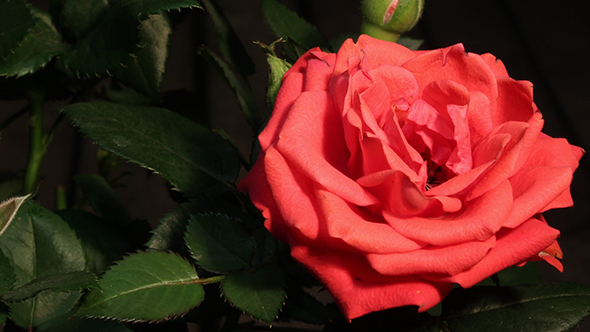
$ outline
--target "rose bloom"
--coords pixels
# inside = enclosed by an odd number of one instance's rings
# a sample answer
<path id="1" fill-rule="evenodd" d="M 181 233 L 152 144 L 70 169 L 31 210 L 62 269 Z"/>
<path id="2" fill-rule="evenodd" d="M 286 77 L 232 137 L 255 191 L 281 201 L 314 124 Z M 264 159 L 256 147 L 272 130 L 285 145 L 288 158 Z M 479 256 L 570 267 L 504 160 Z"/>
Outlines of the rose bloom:
<path id="1" fill-rule="evenodd" d="M 349 320 L 373 311 L 408 305 L 418 306 L 420 312 L 430 309 L 447 296 L 455 282 L 466 288 L 509 266 L 543 259 L 561 270 L 561 251 L 556 241 L 560 231 L 548 226 L 541 213 L 550 209 L 567 207 L 573 204 L 568 188 L 584 150 L 563 140 L 542 134 L 543 118 L 533 102 L 532 83 L 510 79 L 503 64 L 492 55 L 466 53 L 462 44 L 430 51 L 412 51 L 398 44 L 361 36 L 357 43 L 347 40 L 336 54 L 313 49 L 303 55 L 284 76 L 272 116 L 259 138 L 261 149 L 257 162 L 239 187 L 245 190 L 266 219 L 265 225 L 276 238 L 290 245 L 292 257 L 305 267 L 326 287 Z"/>

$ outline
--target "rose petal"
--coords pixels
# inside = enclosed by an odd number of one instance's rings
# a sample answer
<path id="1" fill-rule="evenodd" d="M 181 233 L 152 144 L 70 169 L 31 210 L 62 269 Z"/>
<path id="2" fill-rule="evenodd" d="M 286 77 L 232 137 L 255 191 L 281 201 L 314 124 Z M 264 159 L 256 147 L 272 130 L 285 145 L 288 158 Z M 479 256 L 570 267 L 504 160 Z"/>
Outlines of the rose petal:
<path id="1" fill-rule="evenodd" d="M 366 35 L 360 35 L 356 44 L 350 39 L 346 40 L 342 45 L 337 54 L 336 67 L 333 75 L 337 76 L 348 70 L 348 59 L 351 57 L 357 57 L 363 60 L 363 66 L 365 70 L 370 70 L 378 67 L 382 65 L 388 65 L 399 66 L 415 56 L 414 52 L 401 45 L 376 39 Z"/>
<path id="2" fill-rule="evenodd" d="M 349 155 L 348 150 L 344 143 L 344 136 L 342 132 L 341 118 L 334 108 L 329 93 L 321 91 L 303 92 L 293 105 L 280 133 L 280 137 L 277 144 L 277 149 L 296 167 L 308 178 L 319 183 L 329 190 L 349 201 L 360 206 L 365 206 L 379 203 L 375 198 L 345 174 Z"/>
<path id="3" fill-rule="evenodd" d="M 412 252 L 384 254 L 370 253 L 366 255 L 369 264 L 378 272 L 385 275 L 395 276 L 428 273 L 437 273 L 451 275 L 467 270 L 482 260 L 495 243 L 495 237 L 493 236 L 484 241 L 471 241 L 442 247 L 430 246 Z"/>
<path id="4" fill-rule="evenodd" d="M 437 218 L 400 218 L 387 211 L 382 212 L 385 218 L 396 231 L 413 240 L 426 242 L 438 246 L 452 245 L 475 240 L 483 241 L 494 235 L 501 227 L 504 220 L 510 213 L 512 206 L 512 191 L 509 183 L 506 179 L 501 184 L 474 200 L 467 203 L 462 211 L 458 213 L 450 213 Z"/>
<path id="5" fill-rule="evenodd" d="M 407 252 L 418 249 L 426 244 L 414 241 L 402 236 L 381 219 L 381 220 L 368 212 L 343 200 L 339 197 L 328 191 L 319 189 L 316 194 L 327 225 L 328 234 L 333 237 L 341 239 L 354 248 L 362 252 L 385 253 Z"/>
<path id="6" fill-rule="evenodd" d="M 559 235 L 559 231 L 550 227 L 545 223 L 535 218 L 531 218 L 515 229 L 511 229 L 503 228 L 498 232 L 496 240 L 496 245 L 480 263 L 468 270 L 450 277 L 442 277 L 422 275 L 421 276 L 433 280 L 442 281 L 455 282 L 466 288 L 471 286 L 499 271 L 524 261 L 533 256 L 537 256 L 539 252 L 548 247 Z"/>
<path id="7" fill-rule="evenodd" d="M 571 167 L 548 167 L 528 167 L 521 170 L 515 175 L 510 178 L 513 192 L 514 200 L 512 212 L 505 222 L 503 226 L 513 228 L 519 225 L 544 209 L 547 205 L 555 200 L 564 191 L 568 189 L 572 179 L 573 171 Z"/>
<path id="8" fill-rule="evenodd" d="M 434 218 L 439 217 L 446 213 L 451 213 L 459 211 L 462 206 L 461 200 L 456 198 L 443 196 L 427 197 L 423 194 L 423 190 L 419 189 L 403 172 L 393 172 L 385 181 L 370 190 L 381 202 L 381 209 L 385 212 L 389 213 L 398 217 L 412 217 L 417 216 Z"/>
<path id="9" fill-rule="evenodd" d="M 319 231 L 319 216 L 321 212 L 317 206 L 314 195 L 307 195 L 314 190 L 313 185 L 309 179 L 296 168 L 288 164 L 286 160 L 273 145 L 266 152 L 264 159 L 264 169 L 266 172 L 266 179 L 281 216 L 281 220 L 275 219 L 271 219 L 269 226 L 280 228 L 276 223 L 282 220 L 286 227 L 297 229 L 305 237 L 309 239 L 314 240 L 320 236 Z"/>
<path id="10" fill-rule="evenodd" d="M 264 152 L 261 152 L 258 157 L 257 161 L 243 180 L 238 183 L 238 190 L 248 192 L 253 204 L 260 210 L 265 220 L 265 227 L 279 240 L 283 242 L 287 241 L 287 232 L 285 228 L 284 223 L 279 212 L 266 179 L 266 172 L 264 164 Z"/>
<path id="11" fill-rule="evenodd" d="M 496 78 L 486 61 L 476 54 L 470 53 L 466 53 L 462 44 L 457 44 L 447 49 L 436 50 L 424 53 L 406 62 L 402 66 L 410 71 L 414 74 L 421 89 L 423 89 L 429 84 L 434 81 L 445 79 L 451 80 L 468 88 L 470 92 L 475 91 L 481 92 L 487 96 L 489 100 L 496 100 L 498 94 Z M 491 113 L 494 114 L 495 110 L 495 104 L 492 105 Z"/>
<path id="12" fill-rule="evenodd" d="M 493 55 L 489 53 L 486 53 L 481 55 L 481 57 L 488 65 L 494 74 L 495 76 L 499 76 L 508 77 L 509 76 L 503 63 L 501 60 L 497 58 Z"/>
<path id="13" fill-rule="evenodd" d="M 490 99 L 482 93 L 478 91 L 470 92 L 470 99 L 467 114 L 469 124 L 471 143 L 472 147 L 476 145 L 480 140 L 491 132 L 494 126 L 493 125 L 490 110 Z"/>
<path id="14" fill-rule="evenodd" d="M 291 256 L 304 266 L 326 287 L 345 316 L 350 320 L 368 313 L 394 307 L 409 305 L 419 306 L 418 312 L 423 312 L 435 306 L 450 292 L 453 284 L 447 283 L 428 282 L 413 276 L 397 276 L 393 277 L 381 275 L 373 270 L 363 257 L 354 255 L 344 255 L 340 252 L 325 248 L 301 246 L 295 244 L 291 246 Z"/>
<path id="15" fill-rule="evenodd" d="M 533 84 L 527 81 L 518 81 L 508 77 L 497 77 L 498 93 L 498 97 L 496 101 L 497 107 L 496 112 L 492 113 L 492 117 L 494 125 L 498 126 L 503 123 L 510 121 L 521 121 L 525 122 L 529 120 L 531 116 L 535 113 L 536 109 L 533 105 Z"/>

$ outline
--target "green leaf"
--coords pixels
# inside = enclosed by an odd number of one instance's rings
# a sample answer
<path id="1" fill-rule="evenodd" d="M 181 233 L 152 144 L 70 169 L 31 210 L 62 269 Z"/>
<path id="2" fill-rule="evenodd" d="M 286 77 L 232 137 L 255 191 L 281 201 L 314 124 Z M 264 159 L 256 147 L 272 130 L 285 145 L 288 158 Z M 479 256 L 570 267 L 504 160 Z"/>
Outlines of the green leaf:
<path id="1" fill-rule="evenodd" d="M 138 49 L 137 45 L 139 41 L 138 32 L 138 28 L 139 22 L 137 16 L 128 8 L 121 8 L 119 6 L 109 8 L 96 25 L 96 27 L 88 32 L 83 39 L 79 40 L 74 49 L 62 56 L 61 60 L 64 66 L 79 76 L 84 76 L 88 77 L 104 75 L 115 69 L 123 67 L 123 64 L 131 60 L 133 55 Z"/>
<path id="2" fill-rule="evenodd" d="M 233 305 L 254 317 L 265 321 L 270 324 L 274 321 L 284 303 L 286 294 L 285 288 L 286 284 L 286 274 L 276 265 L 266 265 L 251 272 L 244 272 L 227 275 L 221 286 L 224 297 Z"/>
<path id="3" fill-rule="evenodd" d="M 532 284 L 539 283 L 541 278 L 541 274 L 539 270 L 537 262 L 529 262 L 521 267 L 517 266 L 513 266 L 506 269 L 497 273 L 500 282 L 500 286 L 513 286 L 525 284 Z"/>
<path id="4" fill-rule="evenodd" d="M 220 192 L 233 184 L 239 170 L 239 161 L 233 146 L 210 130 L 166 109 L 151 107 L 125 106 L 112 103 L 93 102 L 68 105 L 62 109 L 81 130 L 106 150 L 137 163 L 160 174 L 178 190 L 192 196 L 207 194 L 212 195 Z"/>
<path id="5" fill-rule="evenodd" d="M 269 65 L 270 70 L 269 74 L 268 97 L 268 105 L 271 112 L 274 108 L 275 100 L 282 83 L 282 79 L 285 73 L 291 68 L 291 64 L 284 60 L 279 58 L 276 56 L 271 54 L 267 54 L 267 61 Z"/>
<path id="6" fill-rule="evenodd" d="M 172 32 L 172 28 L 168 19 L 162 15 L 151 15 L 149 19 L 142 21 L 139 31 L 139 49 L 132 60 L 125 63 L 125 67 L 120 67 L 111 72 L 115 77 L 123 83 L 139 92 L 156 100 L 160 98 L 161 90 L 160 86 L 162 82 L 168 55 L 169 38 Z"/>
<path id="7" fill-rule="evenodd" d="M 33 73 L 45 66 L 54 56 L 63 54 L 69 49 L 69 45 L 62 43 L 62 39 L 60 34 L 51 21 L 51 16 L 47 13 L 32 6 L 32 13 L 38 18 L 37 22 L 30 33 L 25 36 L 23 41 L 15 48 L 12 54 L 8 55 L 4 61 L 0 62 L 0 75 L 18 77 Z"/>
<path id="8" fill-rule="evenodd" d="M 193 256 L 201 266 L 210 271 L 217 272 L 228 272 L 240 270 L 249 266 L 254 253 L 255 245 L 254 239 L 251 233 L 241 221 L 223 214 L 213 213 L 207 214 L 199 214 L 191 216 L 186 236 L 186 241 Z"/>
<path id="9" fill-rule="evenodd" d="M 84 252 L 80 243 L 75 234 L 61 218 L 32 202 L 25 202 L 19 210 L 11 224 L 0 238 L 0 248 L 10 261 L 17 278 L 15 286 L 19 287 L 37 278 L 54 274 L 83 270 L 85 266 Z M 70 311 L 82 294 L 78 291 L 70 294 L 44 291 L 33 298 L 22 302 L 10 304 L 11 312 L 11 318 L 17 325 L 27 329 L 37 326 L 53 318 Z"/>
<path id="10" fill-rule="evenodd" d="M 0 1 L 0 60 L 11 54 L 17 47 L 26 35 L 30 32 L 37 22 L 37 18 L 31 13 L 30 7 L 23 1 L 18 0 L 14 1 Z"/>
<path id="11" fill-rule="evenodd" d="M 0 324 L 4 324 L 6 323 L 8 318 L 9 318 L 10 313 L 10 309 L 5 303 L 1 303 L 0 301 Z M 6 329 L 3 331 L 7 331 Z"/>
<path id="12" fill-rule="evenodd" d="M 9 302 L 16 302 L 23 301 L 32 297 L 45 290 L 52 290 L 58 292 L 67 292 L 77 290 L 93 288 L 100 289 L 97 276 L 94 273 L 86 271 L 76 271 L 74 272 L 68 272 L 51 275 L 47 275 L 39 277 L 21 286 L 16 288 L 2 296 L 2 300 Z"/>
<path id="13" fill-rule="evenodd" d="M 262 13 L 263 19 L 276 36 L 290 39 L 307 50 L 315 47 L 327 45 L 327 40 L 317 29 L 293 12 L 275 0 L 263 0 L 262 5 Z"/>
<path id="14" fill-rule="evenodd" d="M 9 226 L 21 206 L 31 195 L 25 195 L 27 196 L 15 197 L 11 198 L 1 203 L 0 204 L 0 237 L 4 233 Z"/>
<path id="15" fill-rule="evenodd" d="M 202 0 L 206 10 L 209 14 L 213 22 L 216 35 L 220 51 L 225 59 L 235 70 L 244 75 L 252 75 L 255 71 L 254 64 L 239 39 L 236 33 L 229 23 L 219 7 L 214 0 Z"/>
<path id="16" fill-rule="evenodd" d="M 199 7 L 197 0 L 121 0 L 113 3 L 105 12 L 95 16 L 91 13 L 91 17 L 100 17 L 96 23 L 88 23 L 94 27 L 76 44 L 74 50 L 64 55 L 62 59 L 64 66 L 80 76 L 91 76 L 109 74 L 113 71 L 124 67 L 133 60 L 134 56 L 141 48 L 137 45 L 140 43 L 139 30 L 141 21 L 148 19 L 150 14 L 158 14 L 165 11 L 190 7 Z"/>
<path id="17" fill-rule="evenodd" d="M 113 227 L 104 220 L 92 213 L 86 211 L 74 209 L 65 209 L 56 212 L 76 233 L 81 240 L 87 259 L 86 269 L 97 273 L 101 273 L 114 261 L 120 259 L 120 257 L 131 249 L 130 245 L 121 233 L 121 230 Z"/>
<path id="18" fill-rule="evenodd" d="M 101 320 L 70 317 L 68 315 L 64 317 L 59 317 L 53 320 L 40 325 L 36 331 L 41 332 L 81 332 L 79 331 L 88 332 L 132 332 L 132 330 L 123 323 L 115 321 L 105 321 Z"/>
<path id="19" fill-rule="evenodd" d="M 74 180 L 78 186 L 80 186 L 84 195 L 88 200 L 93 209 L 101 216 L 112 225 L 122 227 L 129 225 L 133 221 L 122 201 L 103 177 L 93 174 L 74 175 Z"/>
<path id="20" fill-rule="evenodd" d="M 186 250 L 184 242 L 184 236 L 188 223 L 191 214 L 197 212 L 200 205 L 199 203 L 192 201 L 180 205 L 179 208 L 173 210 L 167 214 L 160 220 L 160 224 L 152 231 L 153 235 L 146 245 L 148 248 L 158 250 L 169 250 L 180 253 Z"/>
<path id="21" fill-rule="evenodd" d="M 213 67 L 221 78 L 223 78 L 230 87 L 238 100 L 238 102 L 243 113 L 251 127 L 256 131 L 260 125 L 260 120 L 252 92 L 250 90 L 249 86 L 244 86 L 237 77 L 226 62 L 215 54 L 212 50 L 205 46 L 203 46 L 199 52 Z"/>
<path id="22" fill-rule="evenodd" d="M 109 7 L 109 0 L 87 0 L 83 1 L 75 0 L 64 0 L 63 2 L 62 17 L 66 26 L 68 26 L 75 37 L 80 38 L 84 36 L 90 30 L 95 27 L 101 16 L 105 14 Z"/>
<path id="23" fill-rule="evenodd" d="M 590 287 L 573 283 L 563 282 L 557 282 L 534 285 L 528 285 L 508 287 L 486 286 L 479 286 L 468 289 L 455 288 L 443 303 L 443 316 L 447 321 L 452 332 L 473 331 L 496 331 L 501 330 L 506 332 L 515 331 L 539 331 L 550 332 L 567 331 L 574 327 L 587 315 L 590 308 Z"/>
<path id="24" fill-rule="evenodd" d="M 329 321 L 329 314 L 325 306 L 314 297 L 307 293 L 303 289 L 299 288 L 292 291 L 288 292 L 287 300 L 281 314 L 296 320 L 311 324 L 327 324 Z"/>
<path id="25" fill-rule="evenodd" d="M 80 316 L 103 318 L 125 321 L 161 321 L 185 314 L 203 300 L 204 292 L 202 285 L 198 284 L 198 276 L 193 266 L 181 257 L 171 253 L 157 251 L 139 252 L 126 257 L 115 265 L 103 275 L 101 280 L 102 290 L 91 290 L 75 315 Z"/>
<path id="26" fill-rule="evenodd" d="M 14 284 L 16 280 L 16 276 L 8 258 L 0 251 L 0 296 L 6 293 L 12 289 Z"/>
<path id="27" fill-rule="evenodd" d="M 146 19 L 153 14 L 159 14 L 166 11 L 175 10 L 179 10 L 183 8 L 202 8 L 200 5 L 198 0 L 120 0 L 121 7 L 130 8 L 141 20 Z"/>

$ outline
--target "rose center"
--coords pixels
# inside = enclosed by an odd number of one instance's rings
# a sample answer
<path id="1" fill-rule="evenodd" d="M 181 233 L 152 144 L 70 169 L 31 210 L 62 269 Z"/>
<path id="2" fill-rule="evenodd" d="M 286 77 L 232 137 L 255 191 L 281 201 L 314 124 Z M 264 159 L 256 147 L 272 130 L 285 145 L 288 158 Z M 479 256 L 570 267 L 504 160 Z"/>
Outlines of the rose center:
<path id="1" fill-rule="evenodd" d="M 427 178 L 425 186 L 426 191 L 427 191 L 443 183 L 449 179 L 448 171 L 444 169 L 431 160 L 427 160 Z"/>

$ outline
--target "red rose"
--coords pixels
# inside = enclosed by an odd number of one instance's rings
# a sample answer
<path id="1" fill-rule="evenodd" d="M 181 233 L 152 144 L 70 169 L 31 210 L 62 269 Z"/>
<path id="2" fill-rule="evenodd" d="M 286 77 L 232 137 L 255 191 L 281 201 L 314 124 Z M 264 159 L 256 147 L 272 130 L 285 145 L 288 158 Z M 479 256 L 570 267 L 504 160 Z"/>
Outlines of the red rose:
<path id="1" fill-rule="evenodd" d="M 271 119 L 260 136 L 261 152 L 252 170 L 240 184 L 266 218 L 266 227 L 279 239 L 290 245 L 292 256 L 318 278 L 330 292 L 348 320 L 373 311 L 414 304 L 421 312 L 433 307 L 449 293 L 454 282 L 468 288 L 508 266 L 544 259 L 561 270 L 561 252 L 556 240 L 560 232 L 548 226 L 541 214 L 545 210 L 572 206 L 569 184 L 584 150 L 541 133 L 543 118 L 533 102 L 532 83 L 510 79 L 501 61 L 489 54 L 479 55 L 465 52 L 462 44 L 430 51 L 412 51 L 397 44 L 361 36 L 356 44 L 348 39 L 336 54 L 314 49 L 304 54 L 284 76 Z"/>

